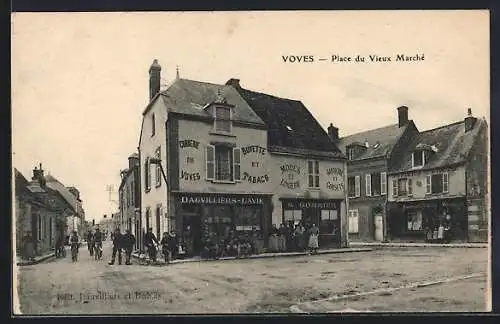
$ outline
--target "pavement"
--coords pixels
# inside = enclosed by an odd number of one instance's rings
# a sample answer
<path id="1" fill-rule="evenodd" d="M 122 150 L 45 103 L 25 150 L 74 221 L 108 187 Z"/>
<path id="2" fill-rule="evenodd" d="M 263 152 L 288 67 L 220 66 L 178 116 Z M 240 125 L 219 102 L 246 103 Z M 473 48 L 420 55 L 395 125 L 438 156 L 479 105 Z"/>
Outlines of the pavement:
<path id="1" fill-rule="evenodd" d="M 377 249 L 363 252 L 309 255 L 278 258 L 240 259 L 229 262 L 187 262 L 171 266 L 158 267 L 135 264 L 129 265 L 109 265 L 111 245 L 108 241 L 104 246 L 104 260 L 96 261 L 83 250 L 78 261 L 73 263 L 69 257 L 17 268 L 14 279 L 18 284 L 14 301 L 16 313 L 31 314 L 96 314 L 185 314 L 244 313 L 292 313 L 294 304 L 302 312 L 312 313 L 397 311 L 404 312 L 446 311 L 461 312 L 473 312 L 488 311 L 490 307 L 486 293 L 489 287 L 486 274 L 488 267 L 488 249 L 451 249 L 420 247 Z M 348 298 L 338 298 L 349 295 L 355 296 Z"/>
<path id="2" fill-rule="evenodd" d="M 350 247 L 428 247 L 433 248 L 437 247 L 458 248 L 488 248 L 489 244 L 487 243 L 418 243 L 396 242 L 349 242 Z"/>
<path id="3" fill-rule="evenodd" d="M 28 260 L 24 259 L 19 256 L 16 256 L 16 262 L 17 266 L 21 266 L 32 265 L 47 261 L 55 258 L 55 251 L 51 251 L 41 255 L 35 256 L 34 260 Z M 69 246 L 65 246 L 67 252 L 71 251 Z M 87 242 L 83 243 L 81 248 L 82 248 L 87 246 Z"/>
<path id="4" fill-rule="evenodd" d="M 310 255 L 310 252 L 279 252 L 277 253 L 264 253 L 246 256 L 247 257 L 224 257 L 216 259 L 203 259 L 200 257 L 194 257 L 182 259 L 177 259 L 170 262 L 169 264 L 179 264 L 193 262 L 205 262 L 228 261 L 235 260 L 271 258 L 289 257 L 293 257 Z M 342 253 L 365 252 L 372 251 L 372 248 L 360 247 L 358 248 L 350 248 L 322 249 L 318 250 L 317 255 L 329 254 Z M 141 254 L 137 253 L 132 253 L 132 258 L 137 262 L 142 264 L 146 264 L 150 263 L 149 259 L 145 254 Z M 156 265 L 166 265 L 165 261 L 159 256 Z"/>

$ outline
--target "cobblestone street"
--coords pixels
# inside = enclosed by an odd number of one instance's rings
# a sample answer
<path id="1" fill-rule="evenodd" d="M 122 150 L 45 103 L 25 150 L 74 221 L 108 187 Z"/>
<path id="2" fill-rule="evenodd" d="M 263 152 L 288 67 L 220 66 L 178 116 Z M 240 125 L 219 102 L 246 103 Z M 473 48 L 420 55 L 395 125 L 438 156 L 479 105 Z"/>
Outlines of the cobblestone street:
<path id="1" fill-rule="evenodd" d="M 483 248 L 389 248 L 363 252 L 311 256 L 246 260 L 183 263 L 169 266 L 117 265 L 111 266 L 107 264 L 110 258 L 111 248 L 107 242 L 104 252 L 104 260 L 98 261 L 91 259 L 86 249 L 82 249 L 78 263 L 72 263 L 70 258 L 19 268 L 19 294 L 21 313 L 26 314 L 102 314 L 221 313 L 291 312 L 293 306 L 308 312 L 377 311 L 486 311 L 487 271 L 488 250 Z M 473 278 L 422 287 L 416 287 L 372 294 L 355 298 L 333 301 L 329 299 L 336 295 L 355 295 L 387 288 L 395 288 L 416 283 L 458 277 L 474 274 Z"/>

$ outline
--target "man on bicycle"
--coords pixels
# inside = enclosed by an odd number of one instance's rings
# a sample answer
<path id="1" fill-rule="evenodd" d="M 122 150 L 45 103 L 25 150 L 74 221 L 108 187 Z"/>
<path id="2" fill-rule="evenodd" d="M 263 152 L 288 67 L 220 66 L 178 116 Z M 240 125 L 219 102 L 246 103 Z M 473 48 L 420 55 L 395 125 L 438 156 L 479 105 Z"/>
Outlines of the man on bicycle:
<path id="1" fill-rule="evenodd" d="M 93 257 L 94 250 L 94 246 L 93 235 L 91 230 L 89 230 L 86 236 L 86 238 L 88 249 L 91 257 L 92 255 Z"/>
<path id="2" fill-rule="evenodd" d="M 93 240 L 94 244 L 95 254 L 96 259 L 100 259 L 102 256 L 102 245 L 103 235 L 99 228 L 100 227 L 97 227 L 94 234 L 93 235 Z"/>
<path id="3" fill-rule="evenodd" d="M 80 239 L 77 233 L 77 231 L 73 231 L 70 237 L 72 261 L 77 261 L 78 252 L 80 243 Z"/>

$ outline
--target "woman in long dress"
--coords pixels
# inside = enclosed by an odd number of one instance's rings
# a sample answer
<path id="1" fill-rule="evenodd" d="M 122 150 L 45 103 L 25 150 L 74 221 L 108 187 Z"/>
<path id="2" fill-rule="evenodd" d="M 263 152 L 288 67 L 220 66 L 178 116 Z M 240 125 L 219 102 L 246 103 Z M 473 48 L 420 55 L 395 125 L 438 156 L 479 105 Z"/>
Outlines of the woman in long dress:
<path id="1" fill-rule="evenodd" d="M 35 248 L 36 250 L 35 244 L 35 240 L 32 235 L 30 231 L 29 230 L 23 239 L 24 251 L 24 252 L 25 257 L 27 260 L 34 261 L 35 255 Z"/>
<path id="2" fill-rule="evenodd" d="M 273 223 L 272 227 L 269 240 L 269 248 L 270 252 L 277 252 L 279 251 L 278 240 L 279 231 L 275 223 L 274 225 Z"/>
<path id="3" fill-rule="evenodd" d="M 317 224 L 313 224 L 309 231 L 310 236 L 309 237 L 309 243 L 308 245 L 311 253 L 316 254 L 319 247 L 318 239 L 319 233 L 319 228 L 315 225 Z"/>

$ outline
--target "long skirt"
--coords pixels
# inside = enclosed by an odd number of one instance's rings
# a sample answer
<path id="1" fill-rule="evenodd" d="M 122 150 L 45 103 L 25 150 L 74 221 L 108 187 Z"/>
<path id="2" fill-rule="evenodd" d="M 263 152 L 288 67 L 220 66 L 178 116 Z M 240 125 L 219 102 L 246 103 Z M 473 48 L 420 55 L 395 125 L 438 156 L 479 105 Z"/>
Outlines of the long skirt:
<path id="1" fill-rule="evenodd" d="M 282 236 L 278 236 L 278 247 L 280 252 L 286 252 L 286 248 L 287 244 L 286 245 L 286 240 L 285 236 L 281 235 Z"/>
<path id="2" fill-rule="evenodd" d="M 279 249 L 278 236 L 274 234 L 270 236 L 269 241 L 269 249 L 271 252 L 275 252 L 279 251 Z"/>
<path id="3" fill-rule="evenodd" d="M 26 259 L 30 259 L 35 257 L 35 244 L 31 242 L 25 244 L 25 257 Z"/>
<path id="4" fill-rule="evenodd" d="M 309 245 L 308 243 L 309 248 L 314 249 L 318 249 L 319 247 L 318 239 L 318 235 L 316 234 L 311 234 L 309 238 Z"/>

